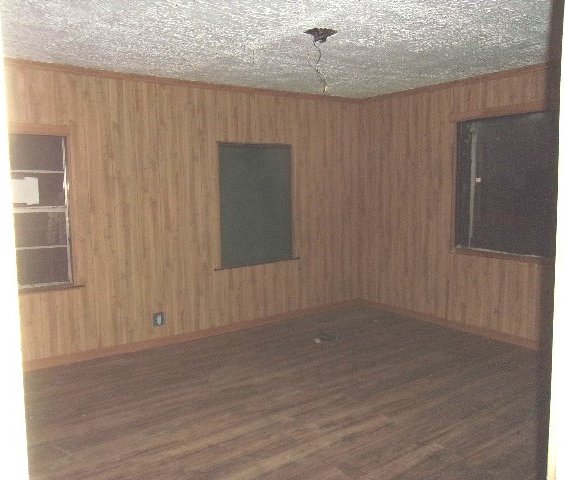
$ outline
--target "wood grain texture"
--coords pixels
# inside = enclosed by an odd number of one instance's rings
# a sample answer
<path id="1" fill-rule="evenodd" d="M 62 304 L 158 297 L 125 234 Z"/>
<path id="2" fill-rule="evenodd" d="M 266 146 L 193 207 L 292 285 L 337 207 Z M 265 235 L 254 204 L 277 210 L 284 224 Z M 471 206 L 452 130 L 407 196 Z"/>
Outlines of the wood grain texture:
<path id="1" fill-rule="evenodd" d="M 356 257 L 355 192 L 358 151 L 357 135 L 360 105 L 356 102 L 282 94 L 191 86 L 182 82 L 160 83 L 147 79 L 84 74 L 80 71 L 64 71 L 24 62 L 8 62 L 6 66 L 10 122 L 19 124 L 62 125 L 69 127 L 71 146 L 69 165 L 71 173 L 70 211 L 75 279 L 85 287 L 80 289 L 31 293 L 20 296 L 24 360 L 34 360 L 181 334 L 347 300 L 354 299 L 351 269 Z M 218 271 L 219 259 L 217 169 L 217 142 L 285 143 L 293 146 L 294 253 L 300 260 Z M 151 312 L 166 311 L 166 325 L 156 329 L 151 326 Z"/>
<path id="2" fill-rule="evenodd" d="M 25 377 L 30 476 L 33 480 L 141 480 L 145 479 L 230 480 L 423 480 L 536 480 L 544 477 L 548 394 L 547 359 L 539 353 L 368 308 L 357 308 L 287 321 L 192 342 L 28 373 Z M 316 344 L 312 339 L 322 330 L 339 335 L 339 342 Z"/>
<path id="3" fill-rule="evenodd" d="M 444 319 L 450 322 L 486 329 L 538 342 L 550 324 L 551 316 L 547 307 L 552 301 L 553 264 L 527 263 L 512 259 L 457 254 L 452 252 L 452 226 L 453 170 L 455 159 L 455 130 L 452 121 L 472 114 L 478 116 L 505 111 L 512 112 L 546 103 L 546 70 L 536 67 L 529 69 L 521 69 L 510 75 L 487 77 L 467 82 L 460 82 L 419 91 L 372 99 L 363 106 L 361 126 L 362 131 L 360 177 L 360 221 L 359 250 L 360 258 L 357 273 L 362 279 L 358 296 L 377 303 L 401 308 Z"/>
<path id="4" fill-rule="evenodd" d="M 469 323 L 457 323 L 446 319 L 442 317 L 437 317 L 430 314 L 423 314 L 419 312 L 399 307 L 392 306 L 364 300 L 359 300 L 357 304 L 367 306 L 385 312 L 410 318 L 414 320 L 419 320 L 440 325 L 444 327 L 497 341 L 508 343 L 521 347 L 533 350 L 541 350 L 548 346 L 541 343 L 539 339 L 530 339 L 522 336 L 512 335 L 488 328 L 475 326 Z"/>
<path id="5" fill-rule="evenodd" d="M 193 331 L 187 333 L 118 345 L 77 352 L 70 354 L 25 361 L 22 368 L 27 372 L 44 369 L 123 354 L 162 347 L 179 343 L 185 343 L 204 338 L 221 335 L 268 324 L 275 323 L 290 319 L 295 320 L 303 317 L 350 308 L 361 308 L 367 303 L 359 300 L 354 300 L 330 305 L 326 305 L 295 311 L 287 312 L 248 321 L 227 324 L 217 327 Z"/>
<path id="6" fill-rule="evenodd" d="M 140 81 L 162 85 L 177 86 L 188 86 L 194 88 L 202 88 L 208 90 L 218 90 L 234 92 L 283 96 L 290 96 L 294 98 L 301 98 L 318 99 L 321 95 L 313 93 L 305 93 L 273 89 L 268 89 L 229 84 L 210 83 L 155 76 L 130 73 L 69 65 L 57 63 L 35 61 L 11 57 L 4 57 L 4 64 L 11 66 L 34 66 L 46 71 L 84 75 L 123 80 L 129 80 L 133 79 Z M 331 98 L 350 103 L 357 103 L 363 100 L 357 98 L 332 96 Z"/>
<path id="7" fill-rule="evenodd" d="M 21 125 L 61 125 L 69 128 L 71 147 L 69 166 L 71 178 L 70 209 L 75 280 L 86 287 L 67 291 L 38 292 L 20 296 L 24 360 L 37 360 L 193 332 L 358 298 L 538 343 L 550 324 L 553 266 L 499 258 L 452 254 L 451 241 L 455 118 L 547 103 L 546 69 L 538 66 L 362 101 L 221 88 L 52 67 L 30 62 L 7 61 L 9 121 Z M 219 271 L 218 142 L 283 143 L 292 145 L 294 254 L 299 260 Z M 158 330 L 151 327 L 150 314 L 165 310 L 168 322 Z"/>

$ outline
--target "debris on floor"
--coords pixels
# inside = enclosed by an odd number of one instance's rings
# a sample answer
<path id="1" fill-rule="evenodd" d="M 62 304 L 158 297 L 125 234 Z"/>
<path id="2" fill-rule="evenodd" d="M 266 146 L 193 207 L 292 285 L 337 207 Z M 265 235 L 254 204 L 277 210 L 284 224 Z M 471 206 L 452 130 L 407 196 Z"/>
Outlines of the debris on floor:
<path id="1" fill-rule="evenodd" d="M 324 332 L 320 332 L 320 334 L 314 338 L 315 343 L 334 343 L 338 342 L 339 338 L 339 335 L 335 335 Z"/>

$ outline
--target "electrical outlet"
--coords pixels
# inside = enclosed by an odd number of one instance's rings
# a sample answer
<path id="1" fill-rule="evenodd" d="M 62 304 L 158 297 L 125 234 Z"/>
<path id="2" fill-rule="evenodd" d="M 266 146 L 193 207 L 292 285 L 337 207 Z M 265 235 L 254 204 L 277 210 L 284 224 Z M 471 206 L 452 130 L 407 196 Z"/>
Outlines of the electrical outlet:
<path id="1" fill-rule="evenodd" d="M 156 312 L 158 313 L 153 313 L 153 318 L 152 323 L 154 327 L 156 327 L 163 326 L 165 322 L 165 316 L 164 312 Z"/>

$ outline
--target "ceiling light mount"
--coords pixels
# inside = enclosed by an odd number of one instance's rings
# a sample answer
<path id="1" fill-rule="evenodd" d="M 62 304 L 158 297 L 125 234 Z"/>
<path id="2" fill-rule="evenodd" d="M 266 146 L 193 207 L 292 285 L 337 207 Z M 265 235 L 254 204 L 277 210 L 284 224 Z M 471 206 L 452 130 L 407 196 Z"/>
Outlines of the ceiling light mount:
<path id="1" fill-rule="evenodd" d="M 314 44 L 317 42 L 322 43 L 326 42 L 327 38 L 338 32 L 334 29 L 326 28 L 319 28 L 315 27 L 305 31 L 304 33 L 314 36 L 313 37 Z"/>

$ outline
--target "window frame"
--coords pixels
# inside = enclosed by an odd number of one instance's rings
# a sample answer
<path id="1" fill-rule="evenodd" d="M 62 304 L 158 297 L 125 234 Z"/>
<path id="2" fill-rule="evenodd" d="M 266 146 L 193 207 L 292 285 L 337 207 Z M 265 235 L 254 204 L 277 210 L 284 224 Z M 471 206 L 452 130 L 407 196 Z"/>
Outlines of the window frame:
<path id="1" fill-rule="evenodd" d="M 539 264 L 554 264 L 555 257 L 519 254 L 469 247 L 458 246 L 456 241 L 457 219 L 457 173 L 459 160 L 458 155 L 458 124 L 462 122 L 485 119 L 496 117 L 508 116 L 532 113 L 549 113 L 557 111 L 544 101 L 534 101 L 521 104 L 460 112 L 452 115 L 450 119 L 451 125 L 450 131 L 452 140 L 451 144 L 452 150 L 452 180 L 450 250 L 452 255 L 461 255 L 485 258 L 493 258 Z"/>
<path id="2" fill-rule="evenodd" d="M 71 203 L 72 174 L 71 161 L 73 157 L 73 144 L 70 126 L 61 125 L 27 124 L 10 123 L 8 127 L 8 136 L 13 134 L 20 135 L 53 136 L 65 137 L 64 171 L 66 218 L 67 246 L 67 251 L 69 282 L 57 282 L 41 284 L 18 285 L 19 294 L 50 291 L 63 290 L 82 287 L 83 285 L 77 282 L 77 277 L 76 258 L 73 246 L 73 229 L 74 221 L 72 213 L 73 209 Z M 12 215 L 14 215 L 14 209 L 12 206 Z M 10 171 L 12 171 L 11 166 L 10 162 Z"/>
<path id="3" fill-rule="evenodd" d="M 273 142 L 231 141 L 216 141 L 216 166 L 215 173 L 217 216 L 215 220 L 216 228 L 216 241 L 215 254 L 216 258 L 214 271 L 219 271 L 230 270 L 240 268 L 255 267 L 279 263 L 299 260 L 301 258 L 296 255 L 295 223 L 296 219 L 295 212 L 295 207 L 296 203 L 295 198 L 296 193 L 295 188 L 295 169 L 294 148 L 291 143 Z M 222 239 L 221 206 L 220 155 L 221 147 L 227 145 L 235 146 L 278 147 L 289 147 L 289 172 L 290 206 L 290 257 L 262 262 L 256 262 L 238 265 L 228 265 L 224 266 L 222 263 Z"/>

